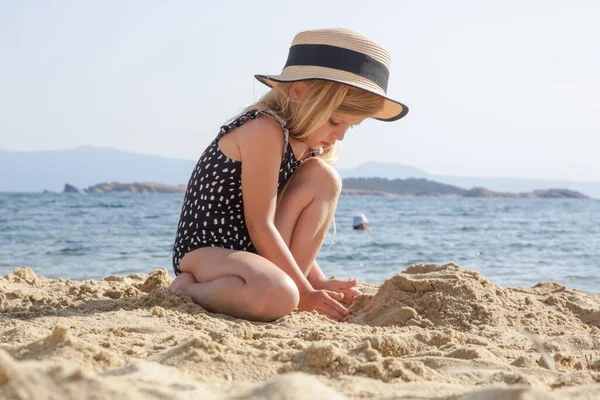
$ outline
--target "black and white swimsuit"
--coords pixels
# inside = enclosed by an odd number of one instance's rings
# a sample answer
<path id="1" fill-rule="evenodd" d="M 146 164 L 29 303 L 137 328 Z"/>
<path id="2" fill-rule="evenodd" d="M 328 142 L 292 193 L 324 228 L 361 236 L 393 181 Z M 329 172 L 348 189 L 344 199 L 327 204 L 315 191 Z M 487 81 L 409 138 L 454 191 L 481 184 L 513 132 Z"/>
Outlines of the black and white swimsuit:
<path id="1" fill-rule="evenodd" d="M 202 247 L 220 247 L 257 253 L 250 239 L 245 220 L 242 192 L 241 172 L 242 162 L 228 158 L 220 149 L 218 143 L 222 136 L 249 120 L 253 120 L 262 114 L 275 119 L 280 123 L 284 136 L 284 152 L 279 172 L 278 190 L 288 181 L 301 162 L 295 158 L 292 148 L 288 140 L 289 136 L 285 121 L 266 111 L 253 110 L 242 114 L 226 125 L 222 126 L 217 136 L 201 156 L 192 173 L 185 195 L 174 245 L 173 260 L 173 268 L 176 275 L 181 273 L 179 266 L 182 259 L 187 253 Z"/>

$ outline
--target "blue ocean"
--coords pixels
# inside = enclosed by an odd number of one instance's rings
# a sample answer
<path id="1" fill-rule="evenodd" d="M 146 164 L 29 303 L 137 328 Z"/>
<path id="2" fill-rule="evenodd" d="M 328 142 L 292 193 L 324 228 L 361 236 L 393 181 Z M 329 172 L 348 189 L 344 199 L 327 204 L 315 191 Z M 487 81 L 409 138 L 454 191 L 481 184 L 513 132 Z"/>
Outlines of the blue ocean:
<path id="1" fill-rule="evenodd" d="M 555 281 L 572 288 L 594 293 L 600 293 L 600 200 L 544 199 L 472 199 L 464 198 L 352 196 L 342 195 L 337 209 L 335 236 L 332 229 L 318 260 L 326 274 L 344 278 L 355 277 L 364 282 L 379 283 L 415 263 L 438 263 L 455 262 L 467 268 L 478 271 L 493 282 L 506 286 L 530 286 L 540 281 Z M 118 194 L 74 195 L 48 194 L 0 194 L 0 274 L 5 275 L 17 267 L 29 266 L 42 276 L 78 279 L 95 279 L 114 274 L 124 275 L 140 272 L 147 273 L 157 268 L 166 268 L 171 275 L 171 250 L 184 194 Z M 354 231 L 351 226 L 352 218 L 358 212 L 365 213 L 372 225 L 372 231 Z"/>

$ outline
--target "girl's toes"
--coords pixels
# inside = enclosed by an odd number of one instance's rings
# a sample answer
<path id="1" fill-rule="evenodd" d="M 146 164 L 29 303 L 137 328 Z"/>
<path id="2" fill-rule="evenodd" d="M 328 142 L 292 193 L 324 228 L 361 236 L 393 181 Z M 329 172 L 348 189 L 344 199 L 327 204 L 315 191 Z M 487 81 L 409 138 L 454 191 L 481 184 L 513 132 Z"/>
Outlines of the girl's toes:
<path id="1" fill-rule="evenodd" d="M 169 289 L 173 291 L 183 291 L 183 288 L 192 283 L 197 283 L 196 279 L 195 279 L 194 275 L 188 272 L 183 272 L 177 276 L 173 281 L 170 286 Z"/>

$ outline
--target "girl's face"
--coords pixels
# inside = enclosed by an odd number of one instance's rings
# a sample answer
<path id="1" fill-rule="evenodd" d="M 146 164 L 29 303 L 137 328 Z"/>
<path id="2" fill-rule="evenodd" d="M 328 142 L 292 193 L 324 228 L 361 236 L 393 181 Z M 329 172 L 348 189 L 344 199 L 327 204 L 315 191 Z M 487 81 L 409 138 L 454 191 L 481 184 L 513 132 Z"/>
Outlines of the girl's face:
<path id="1" fill-rule="evenodd" d="M 327 148 L 335 144 L 335 142 L 343 140 L 348 129 L 361 123 L 365 118 L 334 112 L 327 122 L 312 133 L 304 142 L 312 149 Z"/>

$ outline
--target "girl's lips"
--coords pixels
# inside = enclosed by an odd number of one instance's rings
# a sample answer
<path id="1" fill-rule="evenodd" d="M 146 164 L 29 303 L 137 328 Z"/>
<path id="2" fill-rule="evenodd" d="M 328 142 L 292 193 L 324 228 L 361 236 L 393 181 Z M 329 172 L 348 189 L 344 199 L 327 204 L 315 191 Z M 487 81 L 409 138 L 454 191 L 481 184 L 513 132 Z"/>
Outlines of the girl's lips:
<path id="1" fill-rule="evenodd" d="M 323 142 L 320 143 L 324 146 L 322 147 L 329 147 L 330 145 L 329 143 L 321 141 Z"/>

